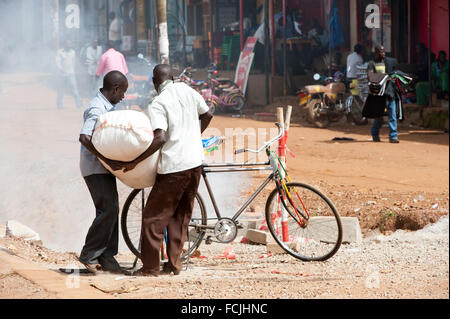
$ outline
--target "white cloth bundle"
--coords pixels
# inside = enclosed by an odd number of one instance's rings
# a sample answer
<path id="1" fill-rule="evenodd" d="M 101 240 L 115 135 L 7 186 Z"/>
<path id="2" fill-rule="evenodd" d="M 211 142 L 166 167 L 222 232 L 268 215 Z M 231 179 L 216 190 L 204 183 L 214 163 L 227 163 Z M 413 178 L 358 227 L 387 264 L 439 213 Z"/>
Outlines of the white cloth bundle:
<path id="1" fill-rule="evenodd" d="M 126 110 L 122 111 L 115 111 L 106 113 L 100 116 L 97 122 L 92 138 L 92 142 L 97 151 L 107 158 L 113 160 L 128 162 L 135 159 L 147 150 L 153 140 L 153 132 L 149 118 L 144 113 L 132 110 Z M 160 151 L 159 151 L 140 163 L 132 170 L 126 173 L 121 170 L 117 171 L 113 171 L 107 164 L 101 161 L 105 167 L 125 184 L 130 187 L 136 189 L 141 189 L 153 186 L 156 178 L 158 160 Z"/>

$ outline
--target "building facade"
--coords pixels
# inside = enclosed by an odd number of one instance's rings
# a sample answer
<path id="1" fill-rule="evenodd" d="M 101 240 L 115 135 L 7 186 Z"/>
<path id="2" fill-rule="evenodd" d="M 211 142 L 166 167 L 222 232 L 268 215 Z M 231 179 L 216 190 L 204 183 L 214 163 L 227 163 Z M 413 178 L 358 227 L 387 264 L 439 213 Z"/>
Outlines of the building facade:
<path id="1" fill-rule="evenodd" d="M 110 13 L 114 12 L 121 22 L 122 50 L 126 55 L 134 55 L 139 52 L 157 58 L 157 35 L 155 11 L 155 1 L 151 0 L 3 0 L 1 4 L 0 17 L 3 28 L 3 46 L 12 48 L 19 45 L 22 50 L 38 49 L 42 47 L 56 49 L 64 39 L 71 39 L 77 48 L 81 48 L 97 38 L 101 44 L 108 40 L 108 30 L 110 23 Z M 241 1 L 244 37 L 253 35 L 263 20 L 264 5 L 266 1 L 273 10 L 274 17 L 282 13 L 282 4 L 286 3 L 288 13 L 298 9 L 302 18 L 302 28 L 306 33 L 311 27 L 313 19 L 328 30 L 328 15 L 331 4 L 331 0 L 167 0 L 167 15 L 171 60 L 181 60 L 186 57 L 189 63 L 201 60 L 205 64 L 212 60 L 217 60 L 224 36 L 240 34 Z M 400 63 L 413 63 L 416 59 L 415 47 L 420 41 L 428 45 L 428 0 L 336 0 L 344 41 L 340 46 L 340 51 L 349 52 L 357 42 L 365 45 L 370 53 L 376 43 L 383 43 L 388 54 L 397 58 Z M 431 51 L 435 53 L 443 49 L 449 55 L 448 19 L 448 0 L 431 0 L 430 4 L 431 20 Z"/>

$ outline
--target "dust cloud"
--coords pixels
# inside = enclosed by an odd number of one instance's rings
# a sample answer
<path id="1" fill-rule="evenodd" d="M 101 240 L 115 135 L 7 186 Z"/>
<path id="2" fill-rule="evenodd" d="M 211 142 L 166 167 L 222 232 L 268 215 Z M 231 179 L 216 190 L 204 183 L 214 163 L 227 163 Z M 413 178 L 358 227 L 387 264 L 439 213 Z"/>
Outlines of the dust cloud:
<path id="1" fill-rule="evenodd" d="M 55 56 L 57 45 L 54 33 L 55 29 L 55 12 L 46 5 L 50 1 L 10 0 L 1 0 L 0 5 L 0 133 L 2 137 L 0 143 L 0 224 L 4 224 L 9 220 L 17 220 L 38 232 L 45 246 L 58 251 L 71 251 L 79 253 L 84 243 L 85 237 L 95 215 L 95 209 L 86 186 L 79 171 L 79 154 L 80 146 L 78 139 L 83 119 L 83 112 L 92 96 L 86 84 L 85 69 L 82 58 L 78 60 L 77 76 L 83 107 L 76 109 L 74 98 L 66 91 L 61 111 L 56 108 L 56 75 Z M 224 216 L 232 216 L 240 205 L 232 200 L 239 197 L 241 189 L 249 179 L 245 174 L 222 174 L 211 177 L 211 183 Z M 121 208 L 131 189 L 119 182 L 119 191 Z M 209 213 L 214 214 L 205 190 L 200 189 L 207 205 Z M 120 234 L 120 251 L 127 250 Z M 43 20 L 36 21 L 36 9 Z M 59 35 L 59 44 L 66 39 Z M 77 55 L 80 49 L 76 46 Z"/>

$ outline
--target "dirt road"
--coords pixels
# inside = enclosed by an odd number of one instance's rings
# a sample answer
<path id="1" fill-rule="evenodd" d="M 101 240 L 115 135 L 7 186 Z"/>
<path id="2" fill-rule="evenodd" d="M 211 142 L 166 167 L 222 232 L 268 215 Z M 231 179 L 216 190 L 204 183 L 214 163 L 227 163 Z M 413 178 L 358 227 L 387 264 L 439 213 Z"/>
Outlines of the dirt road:
<path id="1" fill-rule="evenodd" d="M 382 130 L 382 143 L 371 143 L 368 126 L 358 127 L 344 123 L 336 124 L 325 130 L 314 129 L 298 116 L 293 119 L 287 146 L 296 158 L 288 157 L 288 167 L 291 178 L 318 186 L 333 200 L 342 216 L 358 216 L 365 239 L 360 245 L 345 245 L 333 259 L 324 263 L 302 263 L 282 254 L 264 258 L 265 246 L 233 244 L 236 260 L 216 259 L 226 247 L 220 244 L 202 245 L 200 250 L 205 259 L 192 259 L 189 270 L 176 277 L 144 278 L 123 278 L 113 275 L 81 276 L 81 281 L 114 298 L 387 298 L 448 298 L 448 219 L 438 219 L 449 214 L 449 134 L 431 133 L 407 126 L 400 127 L 400 145 L 387 144 L 387 127 Z M 1 74 L 2 90 L 0 97 L 0 132 L 3 137 L 0 143 L 0 191 L 3 199 L 0 203 L 0 225 L 13 218 L 31 227 L 41 235 L 44 245 L 59 252 L 30 245 L 12 238 L 0 239 L 0 246 L 45 268 L 55 269 L 76 263 L 74 255 L 66 251 L 79 252 L 94 212 L 90 197 L 80 176 L 78 167 L 79 151 L 78 135 L 82 122 L 82 110 L 76 109 L 72 97 L 66 96 L 64 109 L 56 110 L 55 93 L 46 74 Z M 262 143 L 273 126 L 273 122 L 227 116 L 216 116 L 212 123 L 210 133 L 226 137 L 222 152 L 214 157 L 226 160 L 230 149 Z M 0 273 L 0 296 L 5 297 L 23 296 L 40 298 L 56 295 L 32 282 L 27 286 L 11 266 Z M 261 175 L 245 175 L 241 177 L 219 177 L 215 185 L 222 186 L 224 201 L 238 203 L 263 179 Z M 439 221 L 438 225 L 425 233 L 409 233 L 418 235 L 410 238 L 404 233 L 391 233 L 397 229 L 416 230 Z M 248 216 L 261 217 L 266 191 L 250 208 Z M 128 266 L 133 259 L 121 241 L 121 263 Z M 120 190 L 122 199 L 131 191 L 122 185 Z M 337 137 L 351 138 L 351 141 L 332 141 Z M 381 228 L 388 237 L 378 234 Z"/>

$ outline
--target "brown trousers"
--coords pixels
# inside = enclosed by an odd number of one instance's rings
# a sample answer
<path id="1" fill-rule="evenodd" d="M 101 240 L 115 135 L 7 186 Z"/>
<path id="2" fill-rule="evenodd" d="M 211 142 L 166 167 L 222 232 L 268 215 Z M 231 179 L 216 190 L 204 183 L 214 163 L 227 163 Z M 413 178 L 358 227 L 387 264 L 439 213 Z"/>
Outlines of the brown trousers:
<path id="1" fill-rule="evenodd" d="M 181 259 L 182 249 L 186 238 L 187 228 L 191 219 L 194 201 L 198 189 L 202 168 L 198 167 L 190 170 L 169 174 L 157 175 L 155 184 L 153 187 L 143 212 L 142 225 L 142 243 L 141 247 L 143 267 L 144 272 L 157 275 L 160 271 L 160 251 L 164 238 L 164 232 L 167 227 L 167 243 L 168 267 L 176 270 L 181 271 Z"/>

